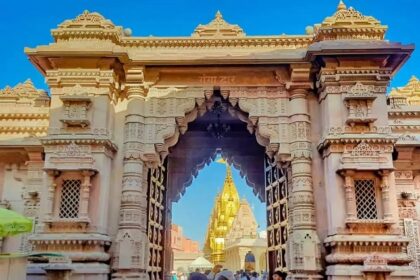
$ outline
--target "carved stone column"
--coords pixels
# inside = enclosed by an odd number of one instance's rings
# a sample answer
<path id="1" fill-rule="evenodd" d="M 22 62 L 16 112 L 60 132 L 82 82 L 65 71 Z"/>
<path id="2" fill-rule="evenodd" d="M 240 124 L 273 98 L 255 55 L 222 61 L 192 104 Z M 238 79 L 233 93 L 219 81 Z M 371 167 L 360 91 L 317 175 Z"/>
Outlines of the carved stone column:
<path id="1" fill-rule="evenodd" d="M 383 217 L 385 221 L 393 221 L 393 216 L 391 206 L 389 190 L 390 187 L 389 182 L 389 170 L 385 170 L 381 172 L 382 174 L 381 190 L 382 198 L 383 213 Z"/>
<path id="2" fill-rule="evenodd" d="M 292 190 L 290 196 L 293 205 L 292 214 L 292 225 L 289 250 L 289 270 L 292 274 L 292 279 L 317 279 L 322 277 L 318 274 L 321 270 L 320 259 L 320 242 L 316 232 L 314 199 L 312 181 L 312 160 L 311 158 L 312 150 L 310 138 L 310 120 L 309 118 L 307 97 L 308 91 L 304 88 L 299 87 L 290 89 L 290 141 L 292 158 L 291 162 L 292 174 Z"/>
<path id="3" fill-rule="evenodd" d="M 57 171 L 52 170 L 48 170 L 47 173 L 47 192 L 45 204 L 45 212 L 43 216 L 43 220 L 47 220 L 49 221 L 53 219 L 54 211 L 54 204 L 55 190 L 57 185 L 56 184 L 55 180 L 57 175 Z"/>
<path id="4" fill-rule="evenodd" d="M 87 220 L 89 219 L 88 210 L 90 193 L 91 183 L 91 176 L 95 173 L 87 170 L 82 172 L 83 178 L 83 182 L 81 186 L 80 201 L 79 218 L 82 219 Z"/>
<path id="5" fill-rule="evenodd" d="M 344 186 L 345 190 L 346 210 L 346 220 L 349 221 L 353 221 L 357 220 L 357 209 L 355 196 L 354 181 L 353 177 L 354 173 L 354 172 L 350 171 L 346 171 L 344 175 L 345 177 L 345 182 Z"/>
<path id="6" fill-rule="evenodd" d="M 142 139 L 144 132 L 143 116 L 138 113 L 143 111 L 145 101 L 144 96 L 145 89 L 140 85 L 129 85 L 127 92 L 128 94 L 128 100 L 127 115 L 125 121 L 124 157 L 123 168 L 122 190 L 119 227 L 113 250 L 113 262 L 112 264 L 114 272 L 111 279 L 148 279 L 147 271 L 149 259 L 149 242 L 147 234 L 147 168 L 141 158 L 143 147 Z M 129 78 L 137 77 L 142 79 L 142 70 L 133 70 L 130 74 Z"/>

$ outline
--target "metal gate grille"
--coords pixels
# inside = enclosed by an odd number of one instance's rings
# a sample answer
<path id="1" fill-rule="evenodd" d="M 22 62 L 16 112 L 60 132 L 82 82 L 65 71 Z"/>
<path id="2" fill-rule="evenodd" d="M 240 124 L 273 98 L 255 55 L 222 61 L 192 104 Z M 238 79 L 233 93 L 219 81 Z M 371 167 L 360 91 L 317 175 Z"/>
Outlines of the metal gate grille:
<path id="1" fill-rule="evenodd" d="M 164 218 L 166 199 L 166 163 L 158 168 L 149 170 L 148 183 L 148 236 L 150 243 L 149 276 L 151 280 L 160 280 L 164 279 L 164 246 L 165 216 Z"/>
<path id="2" fill-rule="evenodd" d="M 288 196 L 287 173 L 287 169 L 281 169 L 277 167 L 275 162 L 267 157 L 265 158 L 265 177 L 267 212 L 267 224 L 268 246 L 268 263 L 270 274 L 277 270 L 287 272 L 286 254 L 286 250 L 288 234 Z"/>

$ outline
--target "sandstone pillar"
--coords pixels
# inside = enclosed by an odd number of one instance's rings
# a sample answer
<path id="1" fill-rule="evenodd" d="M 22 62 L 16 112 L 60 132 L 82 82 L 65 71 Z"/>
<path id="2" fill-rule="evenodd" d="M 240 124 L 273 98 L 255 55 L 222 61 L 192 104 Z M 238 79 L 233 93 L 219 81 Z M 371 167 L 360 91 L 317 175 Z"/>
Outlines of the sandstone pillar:
<path id="1" fill-rule="evenodd" d="M 345 174 L 345 182 L 344 186 L 345 190 L 346 209 L 347 213 L 346 220 L 349 221 L 353 221 L 357 220 L 357 209 L 355 195 L 354 184 L 353 173 L 355 173 L 351 171 L 347 171 Z"/>
<path id="2" fill-rule="evenodd" d="M 56 171 L 49 170 L 48 172 L 47 170 L 47 190 L 45 212 L 43 218 L 43 220 L 48 220 L 48 221 L 52 220 L 53 216 L 54 208 L 54 198 L 55 194 L 56 182 L 55 184 Z"/>
<path id="3" fill-rule="evenodd" d="M 141 113 L 144 106 L 144 88 L 137 85 L 133 85 L 128 88 L 128 102 L 127 115 L 125 121 L 124 158 L 123 169 L 122 190 L 119 227 L 113 250 L 113 279 L 148 279 L 147 271 L 149 259 L 149 242 L 147 234 L 147 168 L 141 158 L 142 146 L 141 140 L 144 132 Z"/>
<path id="4" fill-rule="evenodd" d="M 382 196 L 383 216 L 385 221 L 390 222 L 394 221 L 392 210 L 389 191 L 390 186 L 389 185 L 389 172 L 390 171 L 386 170 L 382 172 L 381 192 Z"/>
<path id="5" fill-rule="evenodd" d="M 82 172 L 83 178 L 83 182 L 81 186 L 81 191 L 80 195 L 81 195 L 80 201 L 79 218 L 84 219 L 89 219 L 88 215 L 88 211 L 90 192 L 91 182 L 91 178 L 94 174 L 94 172 L 90 171 L 84 171 Z"/>
<path id="6" fill-rule="evenodd" d="M 288 268 L 292 275 L 292 279 L 317 279 L 322 277 L 318 274 L 321 270 L 320 259 L 320 241 L 316 232 L 314 199 L 312 181 L 312 161 L 311 156 L 312 152 L 310 136 L 310 120 L 308 110 L 307 89 L 298 87 L 290 89 L 290 125 L 291 129 L 290 134 L 290 140 L 292 157 L 291 161 L 292 175 L 292 187 L 290 196 L 292 221 L 291 228 L 291 236 L 289 236 L 289 263 Z"/>

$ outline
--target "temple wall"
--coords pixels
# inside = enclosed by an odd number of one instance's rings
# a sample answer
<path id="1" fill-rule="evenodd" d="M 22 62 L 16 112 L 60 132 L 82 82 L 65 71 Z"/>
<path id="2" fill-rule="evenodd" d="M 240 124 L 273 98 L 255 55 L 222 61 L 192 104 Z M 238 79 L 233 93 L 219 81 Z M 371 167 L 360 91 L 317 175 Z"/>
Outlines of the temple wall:
<path id="1" fill-rule="evenodd" d="M 268 202 L 273 226 L 268 239 L 275 245 L 270 254 L 270 268 L 288 270 L 291 279 L 315 280 L 325 277 L 330 280 L 413 279 L 418 268 L 418 231 L 420 209 L 418 184 L 420 165 L 418 147 L 420 140 L 417 132 L 420 110 L 413 107 L 420 100 L 407 91 L 398 92 L 387 111 L 386 89 L 392 77 L 408 58 L 414 47 L 384 40 L 387 28 L 374 18 L 347 7 L 341 0 L 335 13 L 302 35 L 290 36 L 247 36 L 239 26 L 226 23 L 219 11 L 209 24 L 198 26 L 190 38 L 137 38 L 97 13 L 85 12 L 74 19 L 64 21 L 52 33 L 55 42 L 24 51 L 45 77 L 52 96 L 35 89 L 30 81 L 0 91 L 0 197 L 2 205 L 9 201 L 11 209 L 35 218 L 37 226 L 30 240 L 35 252 L 58 252 L 64 255 L 58 269 L 72 280 L 109 279 L 160 279 L 168 268 L 164 251 L 169 245 L 164 227 L 170 220 L 170 206 L 165 208 L 165 201 L 159 201 L 165 194 L 167 171 L 163 160 L 194 118 L 208 110 L 216 88 L 221 97 L 239 110 L 231 113 L 243 121 L 270 158 L 269 172 L 279 171 L 279 166 L 288 168 L 290 193 L 279 203 Z M 57 275 L 56 266 L 46 260 L 28 264 L 29 279 L 43 279 Z M 2 244 L 4 250 L 17 250 L 22 241 L 7 237 Z M 291 215 L 280 220 L 278 210 L 286 204 Z M 266 185 L 274 197 L 277 180 Z M 401 101 L 407 93 L 414 104 Z M 261 196 L 265 189 L 254 190 Z"/>
<path id="2" fill-rule="evenodd" d="M 317 97 L 314 95 L 308 95 L 308 101 L 309 113 L 311 120 L 311 131 L 312 153 L 312 167 L 313 187 L 316 213 L 315 214 L 318 235 L 321 239 L 326 238 L 328 231 L 328 226 L 329 222 L 327 218 L 328 216 L 327 202 L 328 193 L 326 190 L 327 186 L 324 175 L 324 167 L 321 154 L 317 150 L 317 144 L 320 140 L 322 135 L 322 127 L 324 122 L 317 120 L 320 120 L 322 116 L 322 108 L 319 103 Z"/>
<path id="3" fill-rule="evenodd" d="M 2 170 L 3 180 L 3 191 L 0 197 L 2 202 L 7 204 L 8 208 L 19 213 L 23 213 L 24 207 L 24 201 L 22 200 L 22 196 L 24 188 L 22 177 L 16 177 L 19 167 L 16 163 L 12 165 L 2 165 Z M 1 248 L 1 252 L 5 253 L 7 252 L 12 253 L 21 251 L 22 236 L 17 236 L 15 237 L 11 237 L 3 238 L 3 240 Z"/>
<path id="4" fill-rule="evenodd" d="M 398 218 L 399 224 L 404 235 L 410 239 L 410 244 L 407 250 L 413 261 L 409 264 L 417 271 L 417 279 L 420 279 L 420 232 L 419 228 L 420 220 L 420 201 L 419 172 L 420 168 L 419 163 L 419 152 L 417 146 L 419 142 L 419 135 L 418 126 L 419 120 L 418 113 L 420 109 L 418 104 L 420 83 L 417 78 L 413 77 L 409 80 L 406 86 L 392 90 L 388 97 L 389 104 L 388 106 L 389 124 L 395 134 L 398 138 L 395 148 L 395 159 L 394 163 L 395 167 L 394 175 L 395 185 L 395 195 L 398 206 Z"/>
<path id="5" fill-rule="evenodd" d="M 248 252 L 252 252 L 255 257 L 256 262 L 255 263 L 255 272 L 260 273 L 267 270 L 267 262 L 261 262 L 261 260 L 266 254 L 266 247 L 259 247 L 258 245 L 250 246 L 256 240 L 251 240 L 244 238 L 239 242 L 244 244 L 236 244 L 230 247 L 225 250 L 226 258 L 225 262 L 224 267 L 234 272 L 242 270 L 246 271 L 245 270 L 245 257 Z"/>

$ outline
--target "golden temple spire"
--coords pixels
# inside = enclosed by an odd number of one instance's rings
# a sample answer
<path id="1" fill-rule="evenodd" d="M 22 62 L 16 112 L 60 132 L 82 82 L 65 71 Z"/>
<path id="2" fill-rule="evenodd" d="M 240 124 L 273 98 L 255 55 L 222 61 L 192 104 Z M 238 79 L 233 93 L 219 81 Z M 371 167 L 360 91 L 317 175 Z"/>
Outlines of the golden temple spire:
<path id="1" fill-rule="evenodd" d="M 235 185 L 233 181 L 231 168 L 229 164 L 223 159 L 221 159 L 216 162 L 220 163 L 224 163 L 226 166 L 226 175 L 221 195 L 223 198 L 227 198 L 231 200 L 234 199 L 238 199 L 239 201 L 239 195 Z"/>
<path id="2" fill-rule="evenodd" d="M 225 162 L 224 159 L 220 159 L 216 162 L 226 164 L 226 174 L 222 190 L 216 197 L 211 216 L 210 216 L 204 248 L 204 252 L 206 257 L 216 264 L 224 262 L 224 241 L 231 228 L 240 206 L 240 200 L 239 195 L 233 180 L 232 173 L 230 165 Z"/>
<path id="3" fill-rule="evenodd" d="M 344 10 L 348 9 L 347 8 L 345 4 L 342 0 L 340 0 L 339 4 L 337 8 L 337 11 Z"/>
<path id="4" fill-rule="evenodd" d="M 415 83 L 419 82 L 419 79 L 414 75 L 413 74 L 409 80 L 408 84 L 410 85 L 411 84 L 415 84 Z"/>
<path id="5" fill-rule="evenodd" d="M 222 196 L 227 198 L 230 200 L 239 200 L 239 195 L 232 177 L 232 171 L 231 167 L 227 164 L 226 165 L 226 175 L 225 182 L 223 185 Z"/>

